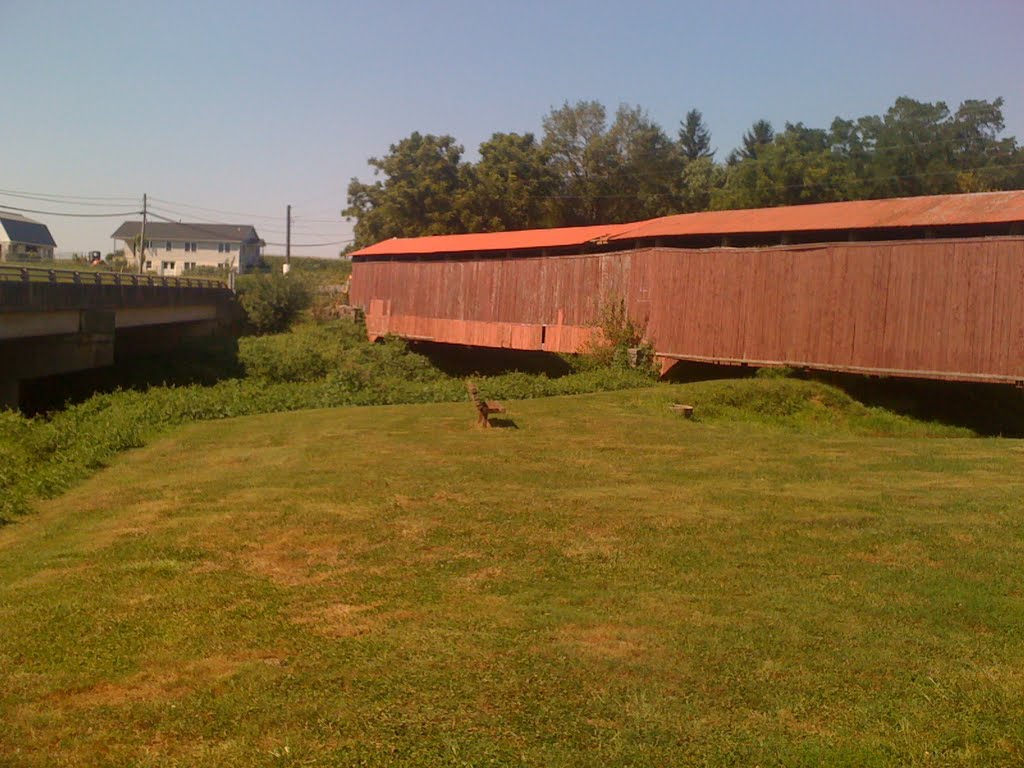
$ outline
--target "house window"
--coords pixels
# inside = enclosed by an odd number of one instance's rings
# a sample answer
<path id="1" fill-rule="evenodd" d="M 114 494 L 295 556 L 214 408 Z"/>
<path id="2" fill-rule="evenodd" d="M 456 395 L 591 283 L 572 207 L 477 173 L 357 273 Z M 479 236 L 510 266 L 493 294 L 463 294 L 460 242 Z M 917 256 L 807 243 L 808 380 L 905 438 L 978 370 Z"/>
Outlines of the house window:
<path id="1" fill-rule="evenodd" d="M 197 243 L 193 242 L 188 245 L 190 245 L 190 249 L 192 252 L 196 252 L 197 248 Z"/>
<path id="2" fill-rule="evenodd" d="M 151 270 L 152 268 L 152 261 L 148 260 L 145 263 L 145 269 L 147 270 Z"/>
<path id="3" fill-rule="evenodd" d="M 224 252 L 226 253 L 230 253 L 232 247 L 230 243 L 226 243 L 224 246 Z"/>
<path id="4" fill-rule="evenodd" d="M 172 249 L 172 242 L 170 241 L 166 241 L 166 245 L 165 250 L 167 251 L 171 251 Z"/>
<path id="5" fill-rule="evenodd" d="M 162 261 L 161 266 L 162 270 L 174 270 L 176 265 L 175 261 Z"/>
<path id="6" fill-rule="evenodd" d="M 197 262 L 183 262 L 183 271 L 190 271 L 195 270 L 197 266 Z"/>

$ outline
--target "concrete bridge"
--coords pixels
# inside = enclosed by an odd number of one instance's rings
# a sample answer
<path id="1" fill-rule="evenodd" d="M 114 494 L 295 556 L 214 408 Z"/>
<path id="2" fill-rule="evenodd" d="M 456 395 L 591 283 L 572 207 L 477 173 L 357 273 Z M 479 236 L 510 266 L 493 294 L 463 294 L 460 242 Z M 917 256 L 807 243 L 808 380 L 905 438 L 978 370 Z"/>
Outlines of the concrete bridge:
<path id="1" fill-rule="evenodd" d="M 0 407 L 17 407 L 23 382 L 31 379 L 110 365 L 119 358 L 171 349 L 186 337 L 225 331 L 233 324 L 235 302 L 232 290 L 222 281 L 203 278 L 163 277 L 118 273 L 63 270 L 0 264 Z"/>

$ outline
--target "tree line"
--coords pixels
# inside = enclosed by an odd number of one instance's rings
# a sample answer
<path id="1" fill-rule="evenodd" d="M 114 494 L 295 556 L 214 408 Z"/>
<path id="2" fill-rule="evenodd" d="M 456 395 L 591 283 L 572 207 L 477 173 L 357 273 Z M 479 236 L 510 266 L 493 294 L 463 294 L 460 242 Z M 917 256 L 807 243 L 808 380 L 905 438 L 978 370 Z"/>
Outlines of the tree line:
<path id="1" fill-rule="evenodd" d="M 369 158 L 375 181 L 350 180 L 344 216 L 355 221 L 355 249 L 388 238 L 626 222 L 685 212 L 1024 188 L 1024 150 L 1013 136 L 1004 136 L 1003 99 L 963 101 L 954 112 L 943 102 L 926 103 L 902 96 L 883 114 L 850 119 L 835 118 L 828 129 L 787 122 L 780 131 L 765 120 L 757 120 L 743 136 L 741 144 L 721 158 L 700 110 L 690 109 L 671 136 L 640 107 L 621 105 L 611 117 L 599 101 L 568 102 L 543 117 L 541 138 L 531 133 L 496 133 L 480 145 L 477 162 L 463 160 L 464 149 L 453 136 L 413 133 L 390 147 L 386 156 Z"/>

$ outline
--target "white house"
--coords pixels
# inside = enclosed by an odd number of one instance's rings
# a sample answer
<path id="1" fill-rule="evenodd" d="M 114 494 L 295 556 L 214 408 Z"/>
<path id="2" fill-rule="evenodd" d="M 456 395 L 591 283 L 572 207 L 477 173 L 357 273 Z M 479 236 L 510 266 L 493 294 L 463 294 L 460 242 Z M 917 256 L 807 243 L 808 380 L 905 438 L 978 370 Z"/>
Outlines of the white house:
<path id="1" fill-rule="evenodd" d="M 47 226 L 18 214 L 0 210 L 0 262 L 8 261 L 25 262 L 52 260 L 56 244 Z"/>
<path id="2" fill-rule="evenodd" d="M 251 225 L 188 223 L 147 222 L 143 253 L 144 269 L 162 275 L 182 275 L 201 267 L 221 267 L 234 268 L 243 273 L 258 263 L 264 243 Z M 141 221 L 123 222 L 111 237 L 124 243 L 126 257 L 138 264 L 136 252 L 141 231 Z"/>

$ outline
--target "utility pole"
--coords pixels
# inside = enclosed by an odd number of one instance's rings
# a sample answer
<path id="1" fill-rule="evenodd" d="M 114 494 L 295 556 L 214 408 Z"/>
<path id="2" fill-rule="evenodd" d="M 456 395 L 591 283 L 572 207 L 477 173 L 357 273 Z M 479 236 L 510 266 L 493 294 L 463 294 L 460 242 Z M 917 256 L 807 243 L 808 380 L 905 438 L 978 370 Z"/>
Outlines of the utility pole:
<path id="1" fill-rule="evenodd" d="M 145 259 L 144 259 L 146 236 L 147 210 L 148 208 L 147 194 L 144 192 L 143 199 L 142 221 L 139 248 L 139 275 L 144 272 Z"/>
<path id="2" fill-rule="evenodd" d="M 283 271 L 287 274 L 290 270 L 291 233 L 291 204 L 287 205 L 286 224 L 286 243 L 285 266 Z"/>

